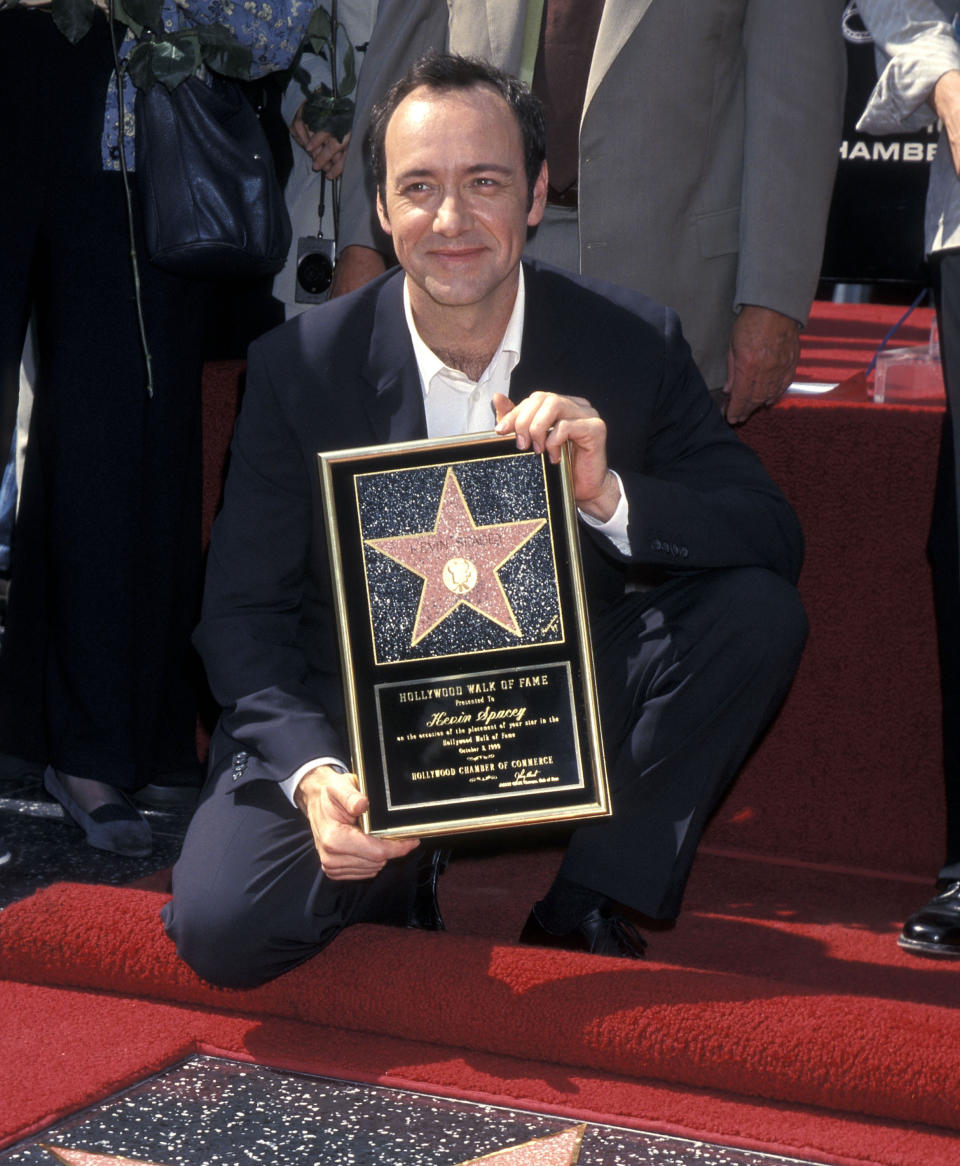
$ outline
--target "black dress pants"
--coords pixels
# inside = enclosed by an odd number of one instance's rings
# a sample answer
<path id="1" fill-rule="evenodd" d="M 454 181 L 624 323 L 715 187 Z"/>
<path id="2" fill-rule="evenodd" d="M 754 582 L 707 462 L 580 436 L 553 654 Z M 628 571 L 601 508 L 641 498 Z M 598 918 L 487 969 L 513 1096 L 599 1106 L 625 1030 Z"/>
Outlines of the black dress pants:
<path id="1" fill-rule="evenodd" d="M 591 616 L 603 735 L 612 785 L 613 818 L 573 832 L 561 873 L 648 915 L 671 917 L 677 914 L 698 841 L 710 816 L 754 741 L 775 713 L 794 675 L 806 637 L 806 619 L 796 590 L 778 576 L 757 567 L 694 573 L 644 593 L 632 592 Z M 208 781 L 173 873 L 173 899 L 163 917 L 182 957 L 206 979 L 229 986 L 250 986 L 274 977 L 317 952 L 347 923 L 382 918 L 398 880 L 389 867 L 369 883 L 336 883 L 323 877 L 306 820 L 273 782 L 252 782 L 234 791 L 229 767 Z"/>
<path id="2" fill-rule="evenodd" d="M 44 11 L 0 12 L 0 91 L 6 112 L 0 123 L 5 179 L 0 185 L 0 285 L 4 290 L 4 310 L 0 315 L 0 385 L 8 418 L 27 319 L 34 313 L 38 346 L 37 382 L 14 546 L 7 628 L 0 663 L 0 750 L 124 788 L 137 788 L 166 770 L 196 763 L 189 637 L 198 609 L 200 562 L 200 382 L 206 286 L 167 275 L 150 265 L 140 240 L 144 310 L 155 375 L 154 397 L 148 399 L 135 311 L 121 174 L 102 170 L 100 143 L 112 57 L 106 21 L 100 16 L 80 43 L 71 46 Z"/>
<path id="3" fill-rule="evenodd" d="M 942 725 L 946 806 L 946 845 L 945 862 L 939 877 L 960 880 L 960 537 L 958 533 L 958 497 L 960 493 L 960 471 L 956 456 L 960 426 L 960 252 L 946 252 L 934 267 L 938 278 L 938 315 L 941 351 L 947 398 L 947 408 L 942 433 L 932 519 L 928 548 L 933 578 L 943 709 Z"/>

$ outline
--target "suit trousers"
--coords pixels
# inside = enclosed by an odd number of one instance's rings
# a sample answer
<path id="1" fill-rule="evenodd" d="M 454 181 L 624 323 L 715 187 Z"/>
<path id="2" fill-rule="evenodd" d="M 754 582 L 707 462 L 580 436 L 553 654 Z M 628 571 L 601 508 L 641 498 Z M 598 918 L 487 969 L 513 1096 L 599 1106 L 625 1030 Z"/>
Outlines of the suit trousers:
<path id="1" fill-rule="evenodd" d="M 946 855 L 940 878 L 960 879 L 960 538 L 958 534 L 958 495 L 960 491 L 960 470 L 956 461 L 957 431 L 960 426 L 960 252 L 946 252 L 934 266 L 938 295 L 938 319 L 947 404 L 942 433 L 928 549 L 932 572 L 939 655 L 942 701 L 942 728 L 946 810 Z"/>
<path id="2" fill-rule="evenodd" d="M 613 817 L 573 831 L 561 873 L 648 915 L 675 916 L 702 830 L 751 746 L 781 703 L 797 666 L 806 635 L 806 619 L 796 589 L 764 568 L 736 568 L 683 575 L 647 592 L 630 592 L 591 616 L 603 735 L 612 785 Z M 173 900 L 165 910 L 165 924 L 182 957 L 203 977 L 226 986 L 250 986 L 270 979 L 319 951 L 346 923 L 379 919 L 395 912 L 397 894 L 410 884 L 409 873 L 387 869 L 368 884 L 335 884 L 323 877 L 306 820 L 274 783 L 254 781 L 234 792 L 229 768 L 209 778 L 173 874 Z"/>

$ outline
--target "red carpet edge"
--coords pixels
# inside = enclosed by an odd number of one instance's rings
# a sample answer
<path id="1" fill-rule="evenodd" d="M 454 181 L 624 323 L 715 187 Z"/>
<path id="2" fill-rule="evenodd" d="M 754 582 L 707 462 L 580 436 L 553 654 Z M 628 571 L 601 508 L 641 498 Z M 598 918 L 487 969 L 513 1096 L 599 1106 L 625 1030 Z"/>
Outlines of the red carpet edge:
<path id="1" fill-rule="evenodd" d="M 50 1123 L 171 1065 L 194 1051 L 340 1079 L 371 1082 L 465 1100 L 557 1114 L 575 1120 L 599 1121 L 843 1166 L 953 1166 L 957 1158 L 957 1137 L 947 1132 L 787 1105 L 760 1104 L 718 1093 L 561 1068 L 537 1062 L 444 1049 L 439 1046 L 273 1018 L 236 1015 L 82 991 L 0 982 L 0 1009 L 18 1022 L 0 1027 L 0 1149 L 47 1127 Z"/>
<path id="2" fill-rule="evenodd" d="M 394 930 L 370 925 L 349 930 L 326 952 L 272 984 L 244 993 L 206 986 L 178 960 L 158 918 L 164 896 L 152 892 L 62 884 L 13 905 L 0 915 L 0 974 L 13 981 L 116 993 L 177 1004 L 302 1022 L 605 1073 L 806 1106 L 955 1129 L 960 1125 L 960 1087 L 955 1070 L 955 1050 L 960 1044 L 960 1015 L 951 1008 L 817 991 L 767 979 L 526 949 L 471 937 Z"/>

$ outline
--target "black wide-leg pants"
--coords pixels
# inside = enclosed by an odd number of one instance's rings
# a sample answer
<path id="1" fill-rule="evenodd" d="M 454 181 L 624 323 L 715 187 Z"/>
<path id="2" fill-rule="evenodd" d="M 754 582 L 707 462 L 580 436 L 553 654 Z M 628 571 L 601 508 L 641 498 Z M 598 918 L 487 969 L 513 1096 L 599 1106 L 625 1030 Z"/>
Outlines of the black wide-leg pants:
<path id="1" fill-rule="evenodd" d="M 960 473 L 956 453 L 960 446 L 960 279 L 960 251 L 945 252 L 934 267 L 938 280 L 938 316 L 941 352 L 947 399 L 947 411 L 944 419 L 928 550 L 932 569 L 943 707 L 942 718 L 943 754 L 946 803 L 946 849 L 944 866 L 940 873 L 943 878 L 960 879 L 960 534 L 958 530 L 958 509 L 960 505 Z"/>
<path id="2" fill-rule="evenodd" d="M 806 620 L 796 589 L 764 569 L 742 568 L 699 573 L 673 580 L 649 592 L 633 592 L 591 616 L 603 733 L 612 786 L 613 818 L 574 831 L 561 873 L 651 916 L 671 917 L 677 914 L 697 844 L 710 816 L 750 748 L 778 708 L 794 675 L 806 637 Z M 165 923 L 182 957 L 204 977 L 217 983 L 246 987 L 274 977 L 320 950 L 347 923 L 376 918 L 398 877 L 390 866 L 369 884 L 336 883 L 323 877 L 306 820 L 273 782 L 252 782 L 234 791 L 230 766 L 208 781 L 173 873 L 173 900 L 165 910 Z"/>
<path id="3" fill-rule="evenodd" d="M 7 625 L 0 661 L 0 750 L 124 788 L 137 788 L 165 770 L 195 763 L 195 718 L 189 636 L 197 615 L 200 575 L 200 386 L 206 286 L 170 276 L 151 266 L 140 240 L 144 311 L 155 376 L 154 397 L 148 400 L 134 302 L 121 174 L 102 170 L 101 136 L 112 55 L 106 22 L 101 17 L 78 45 L 70 45 L 44 11 L 0 12 L 0 92 L 5 97 L 0 128 L 5 177 L 0 186 L 0 279 L 5 301 L 0 317 L 0 385 L 8 420 L 27 319 L 34 313 L 38 346 L 37 382 L 14 545 Z"/>

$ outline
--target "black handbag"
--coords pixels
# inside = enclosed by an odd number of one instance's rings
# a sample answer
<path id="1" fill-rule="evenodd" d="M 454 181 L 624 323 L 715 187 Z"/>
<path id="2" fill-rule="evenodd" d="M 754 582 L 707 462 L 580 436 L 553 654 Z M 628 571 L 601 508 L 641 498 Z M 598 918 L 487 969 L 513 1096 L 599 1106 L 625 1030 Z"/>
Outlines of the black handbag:
<path id="1" fill-rule="evenodd" d="M 202 278 L 268 275 L 281 270 L 291 244 L 291 226 L 269 146 L 256 114 L 236 83 L 213 75 L 208 82 L 190 76 L 171 92 L 158 82 L 148 91 L 136 91 L 136 172 L 148 253 L 155 264 L 178 275 Z"/>

